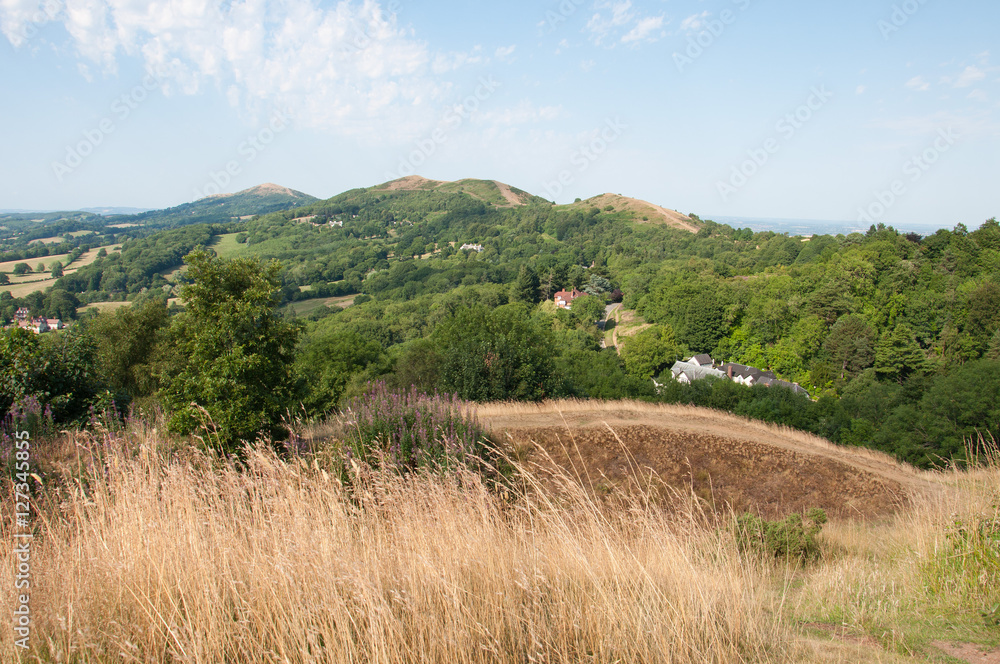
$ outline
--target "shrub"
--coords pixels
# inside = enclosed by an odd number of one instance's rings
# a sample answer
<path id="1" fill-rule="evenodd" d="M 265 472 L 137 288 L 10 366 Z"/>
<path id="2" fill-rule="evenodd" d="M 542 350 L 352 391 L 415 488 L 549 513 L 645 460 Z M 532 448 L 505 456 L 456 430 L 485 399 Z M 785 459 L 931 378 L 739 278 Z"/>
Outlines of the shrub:
<path id="1" fill-rule="evenodd" d="M 819 545 L 816 538 L 827 519 L 825 511 L 818 508 L 812 508 L 805 515 L 794 513 L 779 521 L 770 521 L 751 513 L 745 513 L 737 517 L 735 523 L 735 533 L 740 550 L 773 556 L 775 558 L 798 558 L 804 560 L 817 558 L 819 551 Z"/>
<path id="2" fill-rule="evenodd" d="M 978 605 L 987 623 L 994 626 L 1000 626 L 1000 566 L 1000 503 L 994 503 L 992 514 L 977 514 L 966 519 L 956 518 L 945 534 L 950 546 L 936 562 L 941 577 L 960 589 L 963 595 Z"/>
<path id="3" fill-rule="evenodd" d="M 420 392 L 414 387 L 406 391 L 391 391 L 382 380 L 371 384 L 365 395 L 350 401 L 343 413 L 348 425 L 347 442 L 350 455 L 374 466 L 384 462 L 389 463 L 400 473 L 423 468 L 446 469 L 462 465 L 488 475 L 495 475 L 499 470 L 502 457 L 475 416 L 469 413 L 466 403 L 456 396 L 428 395 Z"/>

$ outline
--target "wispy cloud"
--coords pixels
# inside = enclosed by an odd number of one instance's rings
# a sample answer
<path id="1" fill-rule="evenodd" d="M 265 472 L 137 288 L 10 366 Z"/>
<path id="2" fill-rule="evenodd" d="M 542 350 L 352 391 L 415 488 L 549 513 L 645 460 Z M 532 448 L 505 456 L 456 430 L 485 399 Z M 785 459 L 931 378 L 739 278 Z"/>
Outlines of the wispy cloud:
<path id="1" fill-rule="evenodd" d="M 974 66 L 967 66 L 954 83 L 954 87 L 959 88 L 969 87 L 974 84 L 986 78 L 986 73 L 980 69 Z"/>
<path id="2" fill-rule="evenodd" d="M 631 0 L 598 0 L 595 5 L 596 11 L 589 20 L 585 28 L 594 44 L 613 46 L 618 43 L 634 45 L 644 42 L 653 42 L 663 36 L 662 29 L 666 20 L 665 16 L 641 16 L 634 10 Z"/>
<path id="3" fill-rule="evenodd" d="M 912 78 L 905 83 L 905 87 L 915 91 L 922 92 L 930 90 L 930 84 L 924 80 L 922 76 L 919 75 Z"/>
<path id="4" fill-rule="evenodd" d="M 516 49 L 516 45 L 512 45 L 507 47 L 501 47 L 497 48 L 495 52 L 495 56 L 498 60 L 505 61 L 509 62 L 513 60 L 512 56 Z"/>
<path id="5" fill-rule="evenodd" d="M 385 127 L 391 127 L 405 137 L 419 131 L 435 113 L 433 101 L 446 99 L 452 87 L 436 75 L 481 61 L 482 53 L 435 55 L 376 0 L 328 5 L 317 0 L 286 0 L 282 2 L 211 0 L 204 2 L 165 0 L 66 0 L 63 11 L 51 19 L 64 25 L 85 75 L 95 70 L 114 73 L 122 57 L 139 58 L 157 74 L 166 93 L 194 94 L 211 85 L 225 90 L 230 101 L 250 113 L 265 107 L 279 107 L 290 112 L 298 123 L 339 133 L 385 138 Z M 28 0 L 4 0 L 0 5 L 0 27 L 14 46 L 31 14 Z"/>
<path id="6" fill-rule="evenodd" d="M 628 43 L 648 41 L 653 41 L 662 36 L 662 30 L 665 20 L 665 16 L 641 18 L 632 30 L 622 37 L 621 42 Z"/>
<path id="7" fill-rule="evenodd" d="M 700 13 L 689 16 L 682 21 L 680 25 L 681 30 L 688 32 L 695 32 L 701 30 L 706 25 L 706 21 L 711 14 L 707 10 Z"/>

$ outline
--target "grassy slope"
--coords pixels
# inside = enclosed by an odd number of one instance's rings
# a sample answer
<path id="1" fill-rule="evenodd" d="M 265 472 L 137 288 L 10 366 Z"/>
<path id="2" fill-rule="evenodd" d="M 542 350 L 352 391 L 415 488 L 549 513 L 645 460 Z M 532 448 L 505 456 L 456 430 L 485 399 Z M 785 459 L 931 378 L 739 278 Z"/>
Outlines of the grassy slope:
<path id="1" fill-rule="evenodd" d="M 511 495 L 497 497 L 469 476 L 456 483 L 434 476 L 415 479 L 361 472 L 362 491 L 347 492 L 326 454 L 287 464 L 263 449 L 250 453 L 240 467 L 178 450 L 157 428 L 137 424 L 126 434 L 75 435 L 32 447 L 45 478 L 33 503 L 42 513 L 32 555 L 33 654 L 42 660 L 122 662 L 235 661 L 280 661 L 483 662 L 917 662 L 939 657 L 945 641 L 963 640 L 996 646 L 1000 633 L 985 624 L 977 610 L 996 600 L 998 575 L 966 564 L 974 550 L 953 547 L 954 522 L 1000 524 L 1000 467 L 916 476 L 938 490 L 916 493 L 908 505 L 877 521 L 835 517 L 821 535 L 823 557 L 805 566 L 740 554 L 731 530 L 709 513 L 693 491 L 664 492 L 639 471 L 630 485 L 599 499 L 571 474 L 523 464 L 523 486 Z M 621 419 L 628 405 L 562 404 L 559 410 L 505 405 L 479 408 L 494 423 L 504 418 L 525 427 L 560 426 L 567 414 L 567 435 L 582 422 Z M 842 450 L 844 459 L 864 467 L 881 464 L 889 473 L 909 472 L 870 453 Z M 305 442 L 315 445 L 338 430 L 335 425 L 304 429 Z M 780 438 L 785 432 L 743 421 L 739 426 L 761 437 Z M 12 658 L 11 630 L 0 631 L 0 658 Z M 697 412 L 642 412 L 689 422 Z M 0 593 L 0 613 L 13 612 L 13 593 Z M 0 566 L 16 565 L 11 547 L 1 549 Z M 829 453 L 828 446 L 800 439 L 791 443 Z M 12 518 L 2 519 L 0 537 L 10 542 Z M 614 429 L 630 445 L 627 431 Z"/>

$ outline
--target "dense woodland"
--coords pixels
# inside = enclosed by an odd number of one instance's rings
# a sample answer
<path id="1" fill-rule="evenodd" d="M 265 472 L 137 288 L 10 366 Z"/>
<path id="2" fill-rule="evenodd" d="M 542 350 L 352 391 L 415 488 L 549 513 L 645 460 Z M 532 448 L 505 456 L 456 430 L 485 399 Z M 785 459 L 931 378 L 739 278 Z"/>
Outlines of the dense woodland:
<path id="1" fill-rule="evenodd" d="M 0 413 L 30 394 L 51 405 L 55 418 L 81 418 L 93 403 L 146 406 L 155 402 L 178 411 L 189 401 L 241 398 L 256 415 L 227 423 L 233 437 L 275 427 L 276 412 L 291 407 L 320 418 L 379 378 L 394 387 L 457 393 L 463 399 L 636 398 L 703 405 L 808 430 L 843 444 L 873 446 L 923 466 L 966 456 L 966 442 L 980 431 L 1000 437 L 1000 224 L 993 218 L 971 232 L 964 224 L 923 237 L 873 225 L 867 233 L 801 238 L 699 221 L 698 233 L 677 230 L 612 205 L 596 208 L 584 201 L 560 207 L 539 199 L 510 208 L 490 182 L 463 186 L 412 191 L 366 189 L 240 222 L 189 225 L 136 238 L 57 281 L 52 290 L 23 298 L 0 297 L 0 316 L 10 317 L 17 305 L 70 318 L 79 303 L 129 299 L 133 307 L 83 320 L 69 332 L 29 339 L 6 332 L 0 347 Z M 236 364 L 210 378 L 198 377 L 189 360 L 265 343 L 250 333 L 263 325 L 282 338 L 267 353 L 288 358 L 278 404 L 226 383 L 257 380 Z M 668 379 L 672 362 L 697 352 L 769 370 L 808 389 L 812 399 L 779 388 L 749 387 L 709 379 L 685 387 Z M 594 323 L 613 300 L 649 324 L 616 349 L 600 347 L 605 335 Z M 298 319 L 289 303 L 307 298 L 355 295 L 353 307 L 323 306 Z M 243 339 L 206 337 L 227 315 L 234 330 L 248 308 L 257 316 Z M 576 287 L 589 293 L 566 312 L 550 302 L 556 290 Z M 177 272 L 185 257 L 204 246 L 210 253 L 196 253 L 186 271 Z M 183 295 L 188 308 L 168 307 L 167 299 Z M 179 429 L 192 429 L 193 414 L 177 418 Z M 482 244 L 483 252 L 458 249 L 465 243 Z M 199 284 L 198 275 L 215 275 L 213 285 Z M 239 298 L 253 290 L 252 306 Z"/>

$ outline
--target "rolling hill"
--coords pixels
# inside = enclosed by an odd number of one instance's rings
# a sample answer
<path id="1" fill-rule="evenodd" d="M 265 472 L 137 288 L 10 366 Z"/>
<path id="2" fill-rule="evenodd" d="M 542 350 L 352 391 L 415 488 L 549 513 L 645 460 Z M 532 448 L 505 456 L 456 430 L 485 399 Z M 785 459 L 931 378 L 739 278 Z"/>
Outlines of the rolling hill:
<path id="1" fill-rule="evenodd" d="M 573 473 L 599 493 L 610 493 L 638 478 L 644 486 L 650 473 L 680 494 L 695 494 L 713 508 L 755 511 L 771 518 L 820 506 L 832 516 L 856 518 L 880 518 L 896 512 L 918 494 L 941 490 L 927 475 L 886 455 L 864 448 L 838 446 L 816 436 L 706 408 L 621 401 L 600 402 L 563 400 L 531 404 L 486 404 L 476 407 L 477 416 L 500 438 L 508 441 L 541 465 L 553 462 Z"/>
<path id="2" fill-rule="evenodd" d="M 300 207 L 317 201 L 316 197 L 279 185 L 266 183 L 235 193 L 210 196 L 174 207 L 131 215 L 118 215 L 105 217 L 110 228 L 142 227 L 147 228 L 170 228 L 199 223 L 222 223 L 240 220 L 272 212 Z"/>

